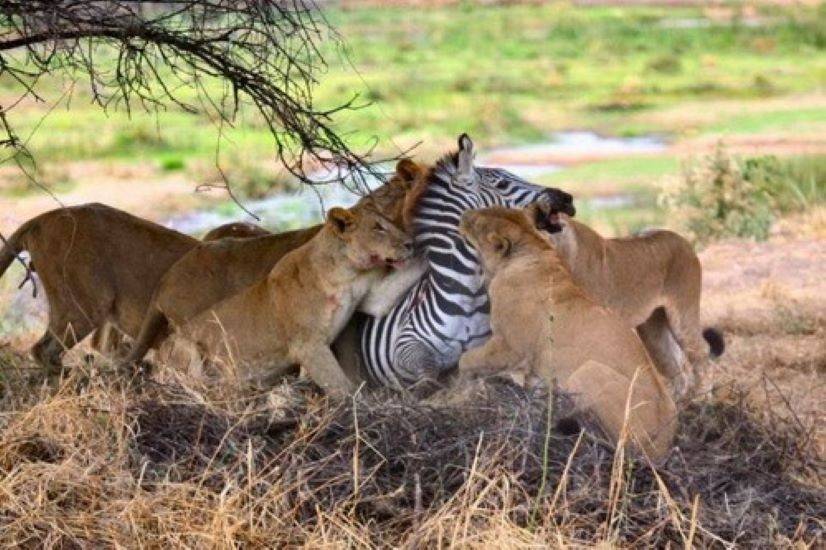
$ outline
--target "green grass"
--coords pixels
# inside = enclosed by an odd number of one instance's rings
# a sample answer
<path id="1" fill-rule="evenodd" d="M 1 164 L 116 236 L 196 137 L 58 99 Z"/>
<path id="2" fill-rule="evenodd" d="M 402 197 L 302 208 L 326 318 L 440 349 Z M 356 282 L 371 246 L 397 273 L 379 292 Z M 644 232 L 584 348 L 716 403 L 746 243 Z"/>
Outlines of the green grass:
<path id="1" fill-rule="evenodd" d="M 787 131 L 802 132 L 814 132 L 826 128 L 826 108 L 802 108 L 760 113 L 751 113 L 735 116 L 711 126 L 706 130 L 715 133 L 730 133 L 753 134 L 767 132 Z"/>
<path id="2" fill-rule="evenodd" d="M 599 184 L 603 182 L 622 185 L 624 189 L 631 191 L 648 188 L 663 176 L 677 172 L 680 164 L 679 159 L 669 156 L 657 156 L 653 157 L 627 158 L 613 159 L 572 166 L 554 173 L 542 179 L 542 183 L 553 185 L 586 186 L 590 184 Z"/>
<path id="3" fill-rule="evenodd" d="M 665 25 L 674 18 L 703 18 L 702 11 L 689 8 L 578 8 L 556 3 L 542 6 L 418 8 L 377 8 L 327 12 L 347 44 L 347 61 L 330 46 L 324 47 L 330 66 L 321 77 L 316 99 L 320 108 L 337 104 L 357 93 L 374 104 L 364 109 L 338 116 L 335 123 L 357 147 L 377 135 L 385 148 L 392 149 L 391 140 L 406 143 L 422 140 L 429 148 L 440 149 L 460 132 L 469 131 L 481 145 L 534 141 L 559 128 L 587 128 L 625 136 L 650 131 L 672 132 L 680 129 L 667 122 L 636 123 L 633 115 L 648 114 L 696 100 L 759 102 L 766 98 L 817 91 L 826 79 L 825 11 L 797 7 L 790 11 L 771 7 L 772 25 L 755 28 L 734 25 L 703 28 L 669 28 Z M 70 109 L 55 109 L 32 139 L 31 147 L 40 157 L 55 160 L 110 158 L 160 164 L 175 154 L 186 160 L 214 155 L 217 130 L 206 117 L 192 116 L 174 108 L 156 115 L 136 114 L 130 121 L 121 110 L 105 114 L 88 102 L 88 91 L 77 88 Z M 823 109 L 799 109 L 738 116 L 701 130 L 755 132 L 804 126 L 815 131 L 826 126 Z M 273 153 L 271 138 L 253 113 L 246 108 L 237 127 L 229 131 L 223 151 L 265 156 Z M 11 117 L 24 135 L 39 121 L 48 106 L 29 103 L 14 110 Z M 41 90 L 48 98 L 59 96 L 59 81 L 46 79 Z M 12 97 L 15 86 L 7 79 L 0 79 L 0 94 Z"/>

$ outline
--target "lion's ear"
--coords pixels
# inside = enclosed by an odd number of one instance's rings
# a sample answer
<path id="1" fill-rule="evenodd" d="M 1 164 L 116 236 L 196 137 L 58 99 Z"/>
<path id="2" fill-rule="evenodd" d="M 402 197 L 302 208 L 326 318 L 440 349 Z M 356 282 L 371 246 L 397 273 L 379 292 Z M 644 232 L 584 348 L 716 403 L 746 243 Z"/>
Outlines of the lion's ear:
<path id="1" fill-rule="evenodd" d="M 512 241 L 508 238 L 497 233 L 492 233 L 488 235 L 488 240 L 497 254 L 501 257 L 508 257 L 512 250 Z"/>
<path id="2" fill-rule="evenodd" d="M 405 183 L 407 188 L 410 189 L 422 172 L 421 166 L 409 159 L 402 159 L 398 161 L 395 170 L 397 176 Z"/>
<path id="3" fill-rule="evenodd" d="M 330 209 L 327 215 L 327 221 L 337 234 L 343 234 L 355 224 L 355 215 L 350 211 L 346 209 L 338 207 L 335 207 Z"/>

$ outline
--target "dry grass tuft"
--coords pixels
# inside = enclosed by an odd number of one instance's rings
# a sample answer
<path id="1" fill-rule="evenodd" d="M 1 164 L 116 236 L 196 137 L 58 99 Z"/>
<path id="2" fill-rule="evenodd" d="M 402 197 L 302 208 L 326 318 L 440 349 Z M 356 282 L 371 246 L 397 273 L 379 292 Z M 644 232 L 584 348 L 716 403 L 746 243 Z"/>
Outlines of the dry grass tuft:
<path id="1" fill-rule="evenodd" d="M 793 415 L 777 415 L 755 410 L 735 386 L 724 397 L 693 402 L 680 417 L 678 448 L 664 465 L 655 469 L 631 456 L 620 462 L 595 437 L 562 435 L 548 429 L 547 395 L 530 395 L 505 382 L 491 381 L 463 406 L 432 405 L 386 394 L 360 395 L 346 402 L 330 403 L 300 381 L 286 383 L 268 393 L 240 398 L 224 387 L 222 395 L 182 383 L 146 385 L 141 391 L 126 392 L 107 375 L 79 366 L 63 379 L 45 384 L 29 363 L 9 352 L 2 352 L 0 362 L 4 382 L 0 410 L 0 545 L 80 547 L 103 545 L 141 546 L 342 545 L 364 546 L 526 546 L 539 544 L 722 545 L 733 543 L 747 547 L 823 541 L 826 504 L 822 474 L 824 464 L 811 442 L 810 430 Z"/>

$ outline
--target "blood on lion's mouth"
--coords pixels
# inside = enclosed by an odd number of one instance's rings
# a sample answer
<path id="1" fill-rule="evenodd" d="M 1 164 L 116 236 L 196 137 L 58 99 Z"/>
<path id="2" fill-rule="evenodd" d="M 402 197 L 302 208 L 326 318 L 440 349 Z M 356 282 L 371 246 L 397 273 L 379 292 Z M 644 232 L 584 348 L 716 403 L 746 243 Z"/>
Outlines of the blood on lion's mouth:
<path id="1" fill-rule="evenodd" d="M 387 258 L 385 261 L 386 264 L 395 269 L 400 269 L 404 267 L 407 262 L 407 259 L 393 259 Z"/>

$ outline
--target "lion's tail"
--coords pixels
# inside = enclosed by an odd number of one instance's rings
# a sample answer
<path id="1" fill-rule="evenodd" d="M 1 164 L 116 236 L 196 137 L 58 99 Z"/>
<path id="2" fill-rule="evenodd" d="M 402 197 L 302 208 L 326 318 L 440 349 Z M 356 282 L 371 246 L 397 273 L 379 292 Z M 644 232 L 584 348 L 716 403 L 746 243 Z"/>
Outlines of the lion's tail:
<path id="1" fill-rule="evenodd" d="M 25 248 L 24 238 L 31 228 L 32 224 L 35 220 L 30 220 L 18 228 L 10 237 L 2 239 L 2 248 L 0 248 L 0 278 L 11 264 Z"/>
<path id="2" fill-rule="evenodd" d="M 725 349 L 725 340 L 721 331 L 713 327 L 705 328 L 702 333 L 703 338 L 705 339 L 709 346 L 711 357 L 716 359 L 724 353 Z"/>

